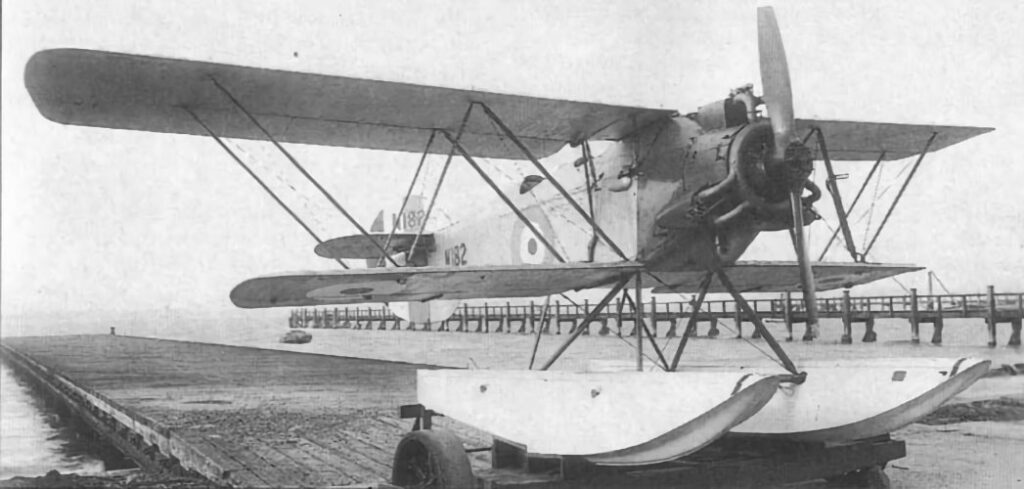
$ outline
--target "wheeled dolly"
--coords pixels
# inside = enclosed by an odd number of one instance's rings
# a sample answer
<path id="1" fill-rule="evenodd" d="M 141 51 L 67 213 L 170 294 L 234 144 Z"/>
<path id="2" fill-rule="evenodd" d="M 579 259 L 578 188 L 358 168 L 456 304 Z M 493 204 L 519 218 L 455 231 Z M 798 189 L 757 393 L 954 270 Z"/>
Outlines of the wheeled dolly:
<path id="1" fill-rule="evenodd" d="M 709 487 L 756 488 L 780 484 L 822 479 L 847 487 L 890 488 L 889 480 L 883 469 L 888 462 L 906 456 L 905 443 L 887 436 L 841 444 L 831 444 L 785 441 L 756 437 L 728 435 L 691 455 L 668 463 L 639 467 L 607 467 L 594 465 L 582 457 L 529 454 L 523 446 L 497 438 L 489 449 L 492 467 L 473 470 L 461 440 L 450 431 L 433 429 L 430 418 L 436 414 L 418 405 L 402 407 L 403 417 L 416 419 L 414 429 L 401 440 L 395 452 L 392 483 L 398 487 L 447 489 L 458 488 L 557 488 L 578 487 L 601 488 L 705 488 Z"/>

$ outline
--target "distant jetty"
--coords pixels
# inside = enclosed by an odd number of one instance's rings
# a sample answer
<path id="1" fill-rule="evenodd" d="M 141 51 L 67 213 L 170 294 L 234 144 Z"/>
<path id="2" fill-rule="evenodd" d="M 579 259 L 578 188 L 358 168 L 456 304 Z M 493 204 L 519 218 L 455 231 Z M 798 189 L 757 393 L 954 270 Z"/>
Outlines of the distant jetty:
<path id="1" fill-rule="evenodd" d="M 589 325 L 580 324 L 592 308 L 589 301 L 567 304 L 555 299 L 546 307 L 532 301 L 527 304 L 505 304 L 462 305 L 446 320 L 432 324 L 417 324 L 402 320 L 385 305 L 359 307 L 305 308 L 293 309 L 289 319 L 290 328 L 400 330 L 524 334 L 567 334 L 585 326 L 584 334 L 631 336 L 636 325 L 634 305 L 619 298 L 612 307 L 597 315 Z M 987 326 L 988 346 L 998 345 L 998 324 L 1009 324 L 1011 329 L 1008 346 L 1020 346 L 1022 323 L 1024 319 L 1024 292 L 998 293 L 990 285 L 984 294 L 919 295 L 914 288 L 905 295 L 851 297 L 848 290 L 840 297 L 818 299 L 819 316 L 841 319 L 843 324 L 842 343 L 852 343 L 854 323 L 864 323 L 863 342 L 874 342 L 878 338 L 874 330 L 876 318 L 903 318 L 909 321 L 912 342 L 920 342 L 920 324 L 933 324 L 932 344 L 942 344 L 944 319 L 975 318 L 983 320 Z M 707 301 L 695 314 L 689 302 L 659 302 L 653 298 L 642 305 L 644 321 L 652 326 L 652 334 L 659 337 L 659 325 L 668 324 L 660 336 L 673 337 L 681 335 L 691 317 L 696 315 L 696 324 L 707 323 L 707 337 L 719 336 L 718 322 L 722 319 L 732 320 L 742 330 L 742 323 L 752 321 L 732 300 Z M 804 303 L 789 292 L 777 298 L 749 300 L 751 306 L 761 318 L 784 322 L 789 333 L 787 339 L 793 340 L 793 324 L 806 323 L 807 318 Z"/>

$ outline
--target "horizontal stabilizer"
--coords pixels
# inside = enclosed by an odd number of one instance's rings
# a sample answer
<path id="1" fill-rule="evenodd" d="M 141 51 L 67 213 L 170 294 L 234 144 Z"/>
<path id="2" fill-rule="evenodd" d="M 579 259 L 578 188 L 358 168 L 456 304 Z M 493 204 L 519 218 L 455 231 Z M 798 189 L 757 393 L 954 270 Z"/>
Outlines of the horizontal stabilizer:
<path id="1" fill-rule="evenodd" d="M 801 290 L 800 270 L 797 262 L 738 262 L 725 268 L 728 277 L 740 292 L 781 292 Z M 847 288 L 922 269 L 922 267 L 907 265 L 853 263 L 814 262 L 812 266 L 817 290 L 831 290 L 841 288 Z M 693 271 L 661 272 L 651 272 L 656 279 L 654 283 L 663 283 L 671 287 L 659 286 L 654 289 L 654 293 L 681 292 L 691 292 L 696 291 L 706 271 Z M 710 293 L 726 292 L 717 279 L 712 281 Z"/>
<path id="2" fill-rule="evenodd" d="M 923 151 L 928 140 L 935 134 L 935 138 L 928 149 L 930 153 L 994 130 L 988 127 L 926 125 L 848 121 L 796 119 L 798 133 L 806 134 L 814 128 L 819 128 L 825 137 L 830 159 L 839 160 L 875 161 L 885 151 L 884 160 L 898 160 L 919 154 Z"/>
<path id="3" fill-rule="evenodd" d="M 496 297 L 533 297 L 605 285 L 625 275 L 640 271 L 643 267 L 637 263 L 622 262 L 618 263 L 586 263 L 502 266 L 381 268 L 310 272 L 297 272 L 260 277 L 244 281 L 232 290 L 230 296 L 235 305 L 244 308 L 287 307 L 398 301 L 411 302 L 439 299 L 451 300 Z"/>
<path id="4" fill-rule="evenodd" d="M 373 241 L 377 242 L 382 248 L 388 240 L 388 234 L 372 234 L 368 237 L 361 235 L 355 235 L 336 238 L 323 242 L 315 247 L 315 253 L 319 256 L 332 259 L 375 259 L 381 256 L 380 248 L 374 245 Z M 387 249 L 389 254 L 409 251 L 415 239 L 416 234 L 393 234 Z M 425 234 L 420 236 L 417 246 L 418 249 L 431 249 L 434 245 L 434 238 L 432 234 Z"/>
<path id="5" fill-rule="evenodd" d="M 65 124 L 206 136 L 204 129 L 183 109 L 189 108 L 222 137 L 262 140 L 266 139 L 214 84 L 213 79 L 225 87 L 281 142 L 399 151 L 422 152 L 434 128 L 456 132 L 470 102 L 482 102 L 491 108 L 537 157 L 549 156 L 568 143 L 585 139 L 620 140 L 646 125 L 675 113 L 670 111 L 492 93 L 165 58 L 76 49 L 57 49 L 37 52 L 26 66 L 25 84 L 38 109 L 48 119 Z M 461 142 L 474 157 L 527 159 L 479 112 L 467 124 Z M 448 154 L 450 146 L 438 136 L 429 149 L 434 154 Z"/>

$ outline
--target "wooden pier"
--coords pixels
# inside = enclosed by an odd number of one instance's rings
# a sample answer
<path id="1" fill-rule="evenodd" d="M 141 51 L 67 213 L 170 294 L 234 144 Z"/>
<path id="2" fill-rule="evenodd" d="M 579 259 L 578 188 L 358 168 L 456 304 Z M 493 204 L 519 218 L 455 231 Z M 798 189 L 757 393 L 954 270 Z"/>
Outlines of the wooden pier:
<path id="1" fill-rule="evenodd" d="M 399 418 L 397 406 L 415 401 L 415 369 L 430 366 L 196 343 L 105 335 L 5 338 L 0 348 L 4 360 L 57 400 L 64 403 L 96 431 L 149 472 L 198 475 L 218 485 L 233 487 L 298 487 L 358 485 L 365 488 L 385 483 L 390 477 L 394 447 L 412 424 Z"/>
<path id="2" fill-rule="evenodd" d="M 944 320 L 955 318 L 979 318 L 987 324 L 988 346 L 998 345 L 998 325 L 1008 323 L 1012 329 L 1007 345 L 1020 347 L 1022 323 L 1024 319 L 1024 293 L 996 293 L 992 286 L 983 294 L 918 295 L 915 288 L 903 296 L 851 297 L 848 290 L 841 297 L 821 298 L 817 302 L 820 317 L 841 319 L 843 326 L 842 343 L 853 343 L 853 324 L 864 323 L 863 342 L 876 342 L 875 321 L 881 318 L 900 318 L 909 321 L 912 342 L 919 342 L 921 324 L 933 324 L 931 343 L 942 344 Z M 588 302 L 567 304 L 553 299 L 545 313 L 543 303 L 513 304 L 509 301 L 503 304 L 461 305 L 450 318 L 435 325 L 409 323 L 400 319 L 385 306 L 294 309 L 289 319 L 289 327 L 299 328 L 402 330 L 534 334 L 540 329 L 544 334 L 561 334 L 575 331 L 593 306 Z M 683 302 L 659 302 L 653 299 L 642 305 L 644 320 L 654 325 L 651 332 L 657 336 L 672 337 L 680 335 L 686 320 L 693 314 L 692 304 Z M 749 303 L 755 312 L 763 318 L 784 321 L 791 341 L 794 324 L 806 324 L 806 313 L 802 300 L 788 293 L 776 299 L 750 299 Z M 619 299 L 587 326 L 583 334 L 632 336 L 636 316 L 631 303 Z M 713 337 L 721 334 L 717 324 L 724 318 L 738 325 L 751 321 L 732 300 L 705 301 L 697 316 L 698 323 L 708 323 L 707 336 Z"/>

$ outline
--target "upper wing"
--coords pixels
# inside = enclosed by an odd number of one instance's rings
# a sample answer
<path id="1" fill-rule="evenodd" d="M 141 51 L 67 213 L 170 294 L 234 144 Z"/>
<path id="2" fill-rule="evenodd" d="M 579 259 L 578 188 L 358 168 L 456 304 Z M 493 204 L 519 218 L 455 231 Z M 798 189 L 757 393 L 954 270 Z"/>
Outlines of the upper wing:
<path id="1" fill-rule="evenodd" d="M 447 129 L 454 134 L 470 101 L 487 103 L 537 157 L 549 156 L 569 142 L 591 139 L 617 140 L 674 111 L 616 106 L 332 76 L 77 49 L 56 49 L 36 53 L 26 66 L 25 83 L 35 103 L 44 116 L 59 123 L 146 131 L 201 135 L 207 134 L 182 107 L 191 109 L 222 137 L 263 140 L 263 136 L 212 83 L 211 77 L 224 86 L 251 111 L 278 141 L 284 142 L 403 151 L 422 152 L 432 129 Z M 477 114 L 467 126 L 461 143 L 476 157 L 526 159 L 482 114 Z M 447 154 L 451 147 L 441 138 L 436 138 L 430 152 Z"/>
<path id="2" fill-rule="evenodd" d="M 993 130 L 988 127 L 922 125 L 845 121 L 796 119 L 798 132 L 806 133 L 815 127 L 820 129 L 825 137 L 829 155 L 832 160 L 876 160 L 885 151 L 884 160 L 897 160 L 921 153 L 932 134 L 936 135 L 928 151 L 936 151 Z"/>
<path id="3" fill-rule="evenodd" d="M 728 277 L 740 292 L 772 292 L 799 291 L 801 283 L 799 265 L 795 262 L 738 262 L 725 268 Z M 922 267 L 907 265 L 813 262 L 812 266 L 817 290 L 830 290 L 840 288 L 847 288 L 908 272 L 922 269 Z M 653 272 L 655 283 L 664 283 L 671 287 L 659 286 L 654 289 L 655 293 L 694 291 L 706 272 L 697 270 L 677 272 Z M 727 292 L 717 280 L 713 280 L 709 292 Z"/>
<path id="4" fill-rule="evenodd" d="M 242 308 L 287 307 L 398 301 L 405 302 L 439 299 L 467 299 L 493 297 L 533 297 L 563 292 L 567 290 L 596 287 L 609 283 L 624 275 L 642 270 L 642 266 L 635 263 L 574 263 L 572 264 L 458 267 L 424 267 L 327 271 L 323 272 L 298 272 L 261 277 L 244 281 L 232 290 L 230 296 L 233 303 Z"/>

